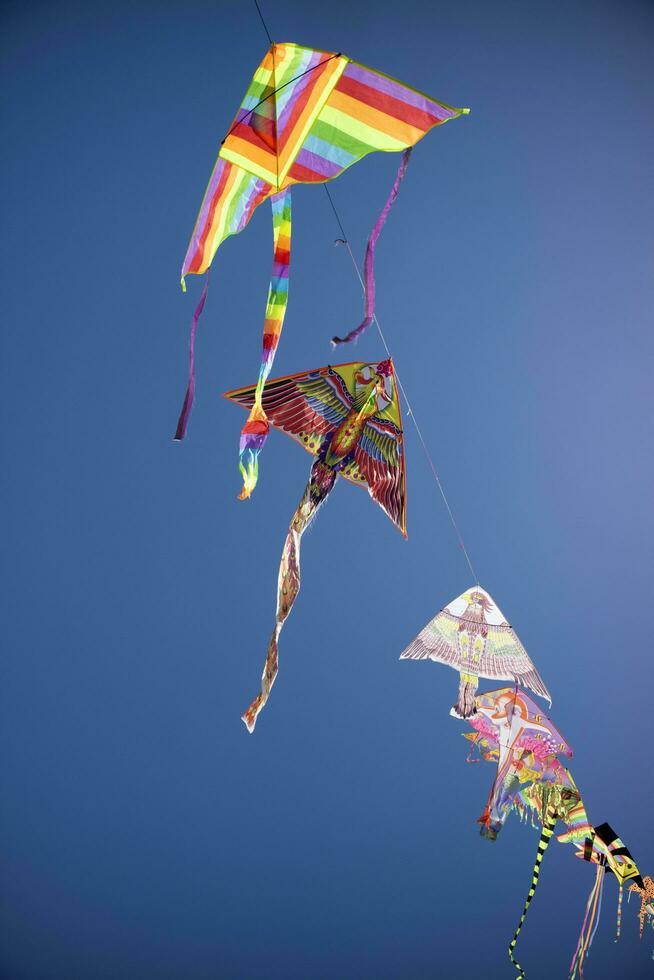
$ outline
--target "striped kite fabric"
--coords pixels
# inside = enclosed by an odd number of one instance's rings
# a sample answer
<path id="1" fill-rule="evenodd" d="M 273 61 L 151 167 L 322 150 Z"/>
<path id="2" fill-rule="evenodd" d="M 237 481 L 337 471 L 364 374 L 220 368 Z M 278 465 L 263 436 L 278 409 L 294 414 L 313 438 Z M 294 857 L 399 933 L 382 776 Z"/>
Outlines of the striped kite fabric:
<path id="1" fill-rule="evenodd" d="M 258 457 L 268 436 L 269 426 L 262 404 L 263 388 L 270 373 L 283 325 L 288 298 L 288 278 L 290 259 L 291 227 L 291 190 L 287 189 L 272 197 L 274 256 L 264 322 L 262 357 L 254 404 L 241 433 L 239 466 L 244 482 L 239 499 L 245 499 L 250 496 L 257 483 L 258 473 Z"/>
<path id="2" fill-rule="evenodd" d="M 400 151 L 416 144 L 431 128 L 469 111 L 445 105 L 389 77 L 333 52 L 324 52 L 290 43 L 273 44 L 258 68 L 230 130 L 224 140 L 201 207 L 182 268 L 182 282 L 186 273 L 202 273 L 208 268 L 222 240 L 243 230 L 259 203 L 294 183 L 320 183 L 331 179 L 372 151 Z"/>
<path id="3" fill-rule="evenodd" d="M 258 67 L 230 129 L 224 139 L 200 209 L 182 267 L 181 282 L 185 290 L 185 275 L 206 273 L 221 242 L 244 229 L 259 204 L 272 197 L 275 254 L 264 327 L 264 352 L 259 381 L 263 384 L 272 366 L 286 308 L 289 250 L 282 241 L 290 238 L 290 187 L 298 183 L 319 183 L 332 179 L 371 151 L 407 151 L 433 127 L 469 111 L 444 105 L 338 53 L 321 51 L 290 43 L 273 43 Z M 260 395 L 241 434 L 239 465 L 245 482 L 239 499 L 249 498 L 257 482 L 259 455 L 269 430 Z M 354 340 L 371 321 L 374 313 L 374 246 L 407 164 L 404 158 L 390 198 L 369 240 L 366 265 L 366 320 L 346 338 Z M 180 417 L 177 438 L 184 437 L 194 393 L 193 338 L 198 320 L 194 320 L 187 396 Z"/>

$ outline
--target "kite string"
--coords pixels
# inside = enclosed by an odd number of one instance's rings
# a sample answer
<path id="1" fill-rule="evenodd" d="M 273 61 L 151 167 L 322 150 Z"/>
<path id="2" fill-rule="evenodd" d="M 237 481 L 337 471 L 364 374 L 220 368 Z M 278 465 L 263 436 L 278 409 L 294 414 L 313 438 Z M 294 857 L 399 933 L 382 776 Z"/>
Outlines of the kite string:
<path id="1" fill-rule="evenodd" d="M 463 539 L 434 463 L 413 410 L 405 388 L 402 383 L 396 368 L 395 373 L 400 390 L 405 402 L 408 416 L 411 418 L 449 517 L 451 523 L 466 561 L 474 580 L 478 585 L 479 581 Z M 346 246 L 358 279 L 365 294 L 365 285 L 356 259 L 351 248 L 350 243 L 328 187 L 324 184 L 325 191 L 343 237 L 339 242 Z M 373 320 L 379 333 L 384 348 L 388 357 L 392 357 L 388 345 L 376 314 L 373 312 Z"/>
<path id="2" fill-rule="evenodd" d="M 254 0 L 255 6 L 266 33 L 269 41 L 272 46 L 274 43 L 271 36 L 265 21 L 257 0 Z"/>
<path id="3" fill-rule="evenodd" d="M 407 413 L 411 418 L 441 496 L 460 547 L 475 582 L 479 585 L 479 580 L 445 492 L 439 476 L 423 435 L 414 413 L 408 396 L 399 376 L 395 370 L 398 385 L 406 405 Z M 365 284 L 340 217 L 334 203 L 327 184 L 323 184 L 326 193 L 342 235 L 342 241 L 346 246 L 358 279 L 365 296 Z M 390 358 L 391 354 L 377 316 L 373 312 L 373 319 L 388 357 Z M 269 41 L 272 46 L 273 41 L 257 0 L 253 1 Z"/>

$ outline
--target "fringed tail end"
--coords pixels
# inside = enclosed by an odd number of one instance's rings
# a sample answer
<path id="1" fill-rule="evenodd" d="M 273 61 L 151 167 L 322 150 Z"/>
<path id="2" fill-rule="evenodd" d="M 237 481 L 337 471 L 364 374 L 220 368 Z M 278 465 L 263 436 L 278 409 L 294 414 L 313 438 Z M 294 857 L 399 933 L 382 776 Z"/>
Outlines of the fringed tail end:
<path id="1" fill-rule="evenodd" d="M 248 499 L 255 489 L 258 479 L 258 457 L 265 444 L 269 431 L 269 425 L 264 412 L 255 406 L 252 410 L 248 419 L 241 433 L 239 452 L 239 467 L 243 480 L 243 487 L 237 499 L 241 500 Z"/>

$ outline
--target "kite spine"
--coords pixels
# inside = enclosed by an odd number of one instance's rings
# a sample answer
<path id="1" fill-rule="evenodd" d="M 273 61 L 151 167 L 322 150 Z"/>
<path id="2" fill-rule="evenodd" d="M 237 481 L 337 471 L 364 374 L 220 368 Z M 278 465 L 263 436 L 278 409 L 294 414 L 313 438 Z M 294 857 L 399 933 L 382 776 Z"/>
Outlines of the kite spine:
<path id="1" fill-rule="evenodd" d="M 531 886 L 516 931 L 508 949 L 510 959 L 517 970 L 520 978 L 526 977 L 525 972 L 513 955 L 521 929 L 526 917 L 532 899 L 538 885 L 541 861 L 548 846 L 556 824 L 557 816 L 554 807 L 550 805 L 543 817 L 543 829 L 540 837 Z"/>

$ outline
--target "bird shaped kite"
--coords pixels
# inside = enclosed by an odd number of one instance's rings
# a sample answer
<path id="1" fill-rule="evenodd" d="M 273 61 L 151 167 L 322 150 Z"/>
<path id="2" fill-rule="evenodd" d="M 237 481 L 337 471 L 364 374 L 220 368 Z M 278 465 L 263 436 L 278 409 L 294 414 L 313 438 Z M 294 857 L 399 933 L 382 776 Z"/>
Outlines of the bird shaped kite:
<path id="1" fill-rule="evenodd" d="M 488 592 L 477 585 L 452 601 L 433 618 L 401 655 L 400 659 L 419 660 L 430 659 L 450 666 L 460 672 L 459 697 L 454 709 L 462 719 L 471 716 L 475 710 L 475 695 L 480 677 L 498 680 L 511 680 L 530 689 L 551 703 L 551 697 L 538 672 L 516 634 Z"/>
<path id="2" fill-rule="evenodd" d="M 289 527 L 279 567 L 276 623 L 270 640 L 259 693 L 242 717 L 249 731 L 253 732 L 258 714 L 265 704 L 278 672 L 278 643 L 280 632 L 300 589 L 300 545 L 302 535 L 333 488 L 338 476 L 366 489 L 406 538 L 405 501 L 405 475 L 403 435 L 393 362 L 389 359 L 376 364 L 356 363 L 326 367 L 269 381 L 262 391 L 262 405 L 271 424 L 289 435 L 315 457 L 308 483 Z M 256 403 L 257 385 L 226 392 L 225 397 L 249 409 Z"/>
<path id="3" fill-rule="evenodd" d="M 341 54 L 316 50 L 291 43 L 273 43 L 259 66 L 223 142 L 201 206 L 182 267 L 182 286 L 187 274 L 206 272 L 220 244 L 229 236 L 242 231 L 261 202 L 270 199 L 272 207 L 274 256 L 263 330 L 263 346 L 259 377 L 240 445 L 240 468 L 244 480 L 241 499 L 251 495 L 258 479 L 258 456 L 270 430 L 263 402 L 263 387 L 271 369 L 282 328 L 287 303 L 291 232 L 291 186 L 297 183 L 326 183 L 372 151 L 405 151 L 389 198 L 369 238 L 365 261 L 366 317 L 361 326 L 343 339 L 352 340 L 372 321 L 374 310 L 374 246 L 407 167 L 409 150 L 431 129 L 470 110 L 449 107 Z M 189 382 L 175 437 L 183 438 L 194 398 L 194 347 L 196 326 L 206 298 L 206 283 L 191 326 Z"/>

